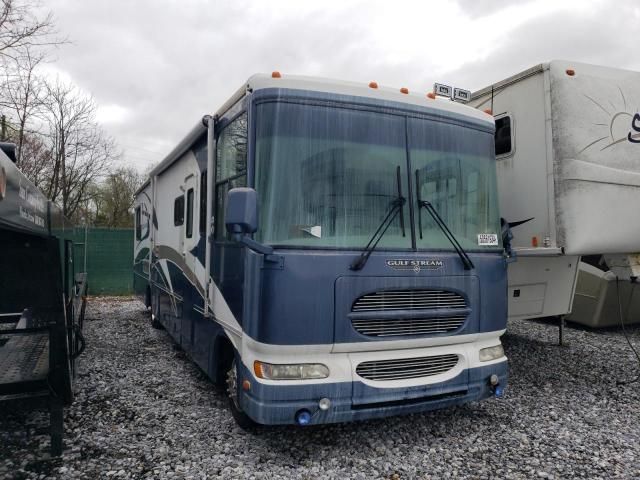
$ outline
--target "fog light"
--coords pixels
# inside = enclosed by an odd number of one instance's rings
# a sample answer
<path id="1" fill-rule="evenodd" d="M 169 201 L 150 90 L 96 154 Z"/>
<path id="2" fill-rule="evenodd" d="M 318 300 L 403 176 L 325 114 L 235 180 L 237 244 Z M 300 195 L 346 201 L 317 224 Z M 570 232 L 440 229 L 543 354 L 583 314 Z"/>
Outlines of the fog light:
<path id="1" fill-rule="evenodd" d="M 486 348 L 480 349 L 479 354 L 479 361 L 484 362 L 494 360 L 500 358 L 504 356 L 504 352 L 503 348 L 501 344 L 495 346 Z"/>
<path id="2" fill-rule="evenodd" d="M 319 404 L 318 405 L 320 410 L 325 411 L 329 409 L 331 405 L 331 403 L 330 399 L 326 398 L 322 398 L 319 402 Z"/>
<path id="3" fill-rule="evenodd" d="M 499 381 L 499 379 L 497 375 L 496 374 L 492 374 L 490 377 L 490 384 L 491 386 L 495 386 L 498 385 Z"/>
<path id="4" fill-rule="evenodd" d="M 295 421 L 301 426 L 305 426 L 309 424 L 311 420 L 311 413 L 307 410 L 302 409 L 298 411 L 295 416 Z"/>

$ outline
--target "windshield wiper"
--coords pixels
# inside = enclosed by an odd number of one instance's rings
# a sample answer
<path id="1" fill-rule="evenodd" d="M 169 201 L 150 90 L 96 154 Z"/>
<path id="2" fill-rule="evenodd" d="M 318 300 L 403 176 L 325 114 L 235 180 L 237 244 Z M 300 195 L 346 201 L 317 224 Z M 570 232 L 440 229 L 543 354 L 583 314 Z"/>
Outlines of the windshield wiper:
<path id="1" fill-rule="evenodd" d="M 406 202 L 406 198 L 402 196 L 401 175 L 400 166 L 396 168 L 397 186 L 397 191 L 398 195 L 391 203 L 390 208 L 385 217 L 359 256 L 351 262 L 349 269 L 356 271 L 362 269 L 366 264 L 371 254 L 398 214 L 400 214 L 400 225 L 402 232 L 402 237 L 406 236 L 404 220 L 403 208 Z"/>
<path id="2" fill-rule="evenodd" d="M 421 199 L 420 186 L 419 171 L 415 170 L 416 188 L 416 193 L 418 205 L 418 219 L 420 240 L 423 238 L 422 232 L 421 209 L 424 207 L 430 214 L 445 236 L 453 246 L 462 261 L 465 270 L 469 270 L 475 268 L 474 264 L 457 240 L 444 221 L 440 216 L 434 206 L 428 201 Z"/>

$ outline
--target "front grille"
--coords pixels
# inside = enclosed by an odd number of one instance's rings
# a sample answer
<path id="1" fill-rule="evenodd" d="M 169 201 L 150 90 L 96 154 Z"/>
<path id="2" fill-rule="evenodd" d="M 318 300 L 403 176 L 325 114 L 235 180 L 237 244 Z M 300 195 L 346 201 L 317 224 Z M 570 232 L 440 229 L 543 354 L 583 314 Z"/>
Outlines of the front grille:
<path id="1" fill-rule="evenodd" d="M 448 333 L 452 332 L 460 328 L 466 320 L 465 315 L 436 318 L 404 319 L 353 319 L 352 324 L 354 328 L 358 333 L 369 336 L 385 337 L 392 336 L 423 335 L 429 334 Z"/>
<path id="2" fill-rule="evenodd" d="M 391 290 L 379 291 L 364 295 L 357 299 L 353 305 L 352 312 L 379 311 L 408 310 L 450 308 L 466 308 L 466 300 L 458 293 L 449 291 L 421 289 L 419 290 Z"/>
<path id="3" fill-rule="evenodd" d="M 455 367 L 458 362 L 458 356 L 454 354 L 441 355 L 424 357 L 364 362 L 358 365 L 355 372 L 360 376 L 368 380 L 389 381 L 433 376 L 444 373 Z"/>

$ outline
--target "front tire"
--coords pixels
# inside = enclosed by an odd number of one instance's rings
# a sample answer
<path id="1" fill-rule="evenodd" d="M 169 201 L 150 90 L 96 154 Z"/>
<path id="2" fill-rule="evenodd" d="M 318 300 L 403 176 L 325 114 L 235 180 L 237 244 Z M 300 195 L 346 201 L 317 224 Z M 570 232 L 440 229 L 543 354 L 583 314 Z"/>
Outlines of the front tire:
<path id="1" fill-rule="evenodd" d="M 253 431 L 260 425 L 252 420 L 242 409 L 239 403 L 237 379 L 238 379 L 236 361 L 234 357 L 230 368 L 227 373 L 227 377 L 226 382 L 227 386 L 226 390 L 229 408 L 233 417 L 236 422 L 243 430 L 249 431 Z"/>

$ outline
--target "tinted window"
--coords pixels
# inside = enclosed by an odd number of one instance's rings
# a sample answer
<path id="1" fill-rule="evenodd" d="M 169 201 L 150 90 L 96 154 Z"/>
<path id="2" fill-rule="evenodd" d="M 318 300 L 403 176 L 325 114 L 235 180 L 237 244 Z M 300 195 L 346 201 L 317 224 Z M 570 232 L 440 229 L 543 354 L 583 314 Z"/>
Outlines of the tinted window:
<path id="1" fill-rule="evenodd" d="M 504 116 L 495 120 L 496 127 L 495 136 L 495 152 L 496 156 L 510 153 L 512 150 L 511 125 L 511 120 L 510 116 Z"/>
<path id="2" fill-rule="evenodd" d="M 135 230 L 136 240 L 141 240 L 141 208 L 139 205 L 135 210 Z"/>
<path id="3" fill-rule="evenodd" d="M 184 197 L 183 195 L 176 198 L 174 202 L 174 226 L 181 226 L 184 222 Z"/>
<path id="4" fill-rule="evenodd" d="M 187 191 L 187 202 L 186 225 L 186 237 L 191 238 L 193 234 L 193 215 L 194 193 L 194 189 L 192 188 Z"/>
<path id="5" fill-rule="evenodd" d="M 224 217 L 227 191 L 233 188 L 246 186 L 247 135 L 247 114 L 243 113 L 223 129 L 219 136 L 217 144 L 217 154 L 215 198 L 215 238 L 219 240 L 227 238 Z"/>

